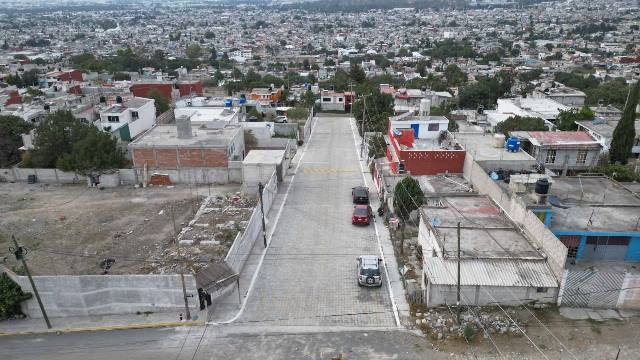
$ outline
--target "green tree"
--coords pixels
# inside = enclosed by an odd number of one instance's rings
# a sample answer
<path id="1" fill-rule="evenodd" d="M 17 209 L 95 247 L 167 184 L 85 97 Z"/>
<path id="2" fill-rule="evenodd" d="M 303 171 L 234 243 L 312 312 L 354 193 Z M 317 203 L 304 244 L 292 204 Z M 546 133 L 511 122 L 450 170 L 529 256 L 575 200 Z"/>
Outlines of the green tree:
<path id="1" fill-rule="evenodd" d="M 446 67 L 444 72 L 448 87 L 449 86 L 457 86 L 463 84 L 466 80 L 466 74 L 455 64 L 451 64 Z"/>
<path id="2" fill-rule="evenodd" d="M 36 128 L 33 142 L 34 148 L 31 152 L 31 157 L 34 167 L 54 168 L 58 159 L 66 154 L 71 153 L 74 144 L 81 140 L 86 136 L 90 129 L 96 129 L 93 125 L 83 123 L 74 118 L 70 111 L 58 111 L 48 115 Z"/>
<path id="3" fill-rule="evenodd" d="M 377 133 L 369 139 L 368 146 L 368 156 L 375 159 L 382 158 L 386 156 L 386 151 L 387 149 L 386 142 L 382 134 L 383 133 Z"/>
<path id="4" fill-rule="evenodd" d="M 117 144 L 117 139 L 110 134 L 92 126 L 88 129 L 87 134 L 73 145 L 71 152 L 63 155 L 56 161 L 56 167 L 64 171 L 73 171 L 85 175 L 92 173 L 103 173 L 105 170 L 122 168 L 128 164 L 123 151 Z"/>
<path id="5" fill-rule="evenodd" d="M 148 94 L 148 97 L 154 100 L 155 101 L 156 113 L 157 116 L 165 112 L 170 108 L 168 100 L 160 91 L 156 89 L 151 89 Z"/>
<path id="6" fill-rule="evenodd" d="M 350 76 L 353 81 L 357 83 L 363 83 L 366 79 L 366 75 L 364 71 L 359 65 L 355 64 L 351 64 L 350 72 Z"/>
<path id="7" fill-rule="evenodd" d="M 303 105 L 307 108 L 310 108 L 314 106 L 316 101 L 316 97 L 311 90 L 306 90 L 305 93 L 301 95 L 301 99 L 300 100 Z"/>
<path id="8" fill-rule="evenodd" d="M 248 118 L 252 118 L 254 117 L 259 120 L 262 120 L 264 115 L 255 108 L 251 108 L 251 109 L 248 113 Z"/>
<path id="9" fill-rule="evenodd" d="M 517 115 L 508 118 L 504 121 L 499 123 L 495 128 L 495 132 L 505 134 L 503 135 L 508 136 L 511 131 L 547 131 L 544 120 L 540 118 L 532 117 L 522 117 Z"/>
<path id="10" fill-rule="evenodd" d="M 309 111 L 306 109 L 302 107 L 295 107 L 288 110 L 287 111 L 287 116 L 289 119 L 296 120 L 305 120 L 307 119 L 309 115 Z"/>
<path id="11" fill-rule="evenodd" d="M 202 55 L 202 49 L 199 45 L 194 43 L 194 44 L 189 45 L 186 50 L 186 54 L 188 58 L 194 60 L 198 58 Z"/>
<path id="12" fill-rule="evenodd" d="M 309 60 L 305 58 L 303 61 L 303 66 L 304 70 L 310 70 L 310 64 Z"/>
<path id="13" fill-rule="evenodd" d="M 20 153 L 18 149 L 22 146 L 21 134 L 27 133 L 33 128 L 32 124 L 25 121 L 19 117 L 11 115 L 0 116 L 0 167 L 6 167 L 17 163 L 20 159 Z"/>
<path id="14" fill-rule="evenodd" d="M 585 105 L 579 110 L 575 109 L 565 110 L 561 110 L 555 122 L 556 128 L 562 131 L 570 131 L 577 130 L 579 126 L 575 123 L 578 121 L 592 120 L 595 116 L 589 107 Z"/>
<path id="15" fill-rule="evenodd" d="M 449 119 L 448 127 L 448 131 L 451 132 L 458 132 L 459 130 L 459 126 L 457 122 L 451 119 Z"/>
<path id="16" fill-rule="evenodd" d="M 404 57 L 409 56 L 410 53 L 409 50 L 403 47 L 399 49 L 398 56 L 400 57 Z"/>
<path id="17" fill-rule="evenodd" d="M 625 165 L 631 156 L 631 152 L 636 134 L 635 131 L 636 107 L 638 103 L 640 95 L 640 81 L 637 81 L 630 91 L 626 105 L 625 105 L 621 119 L 615 129 L 612 136 L 612 140 L 609 152 L 611 160 L 614 163 L 618 162 Z"/>
<path id="18" fill-rule="evenodd" d="M 33 296 L 29 293 L 24 293 L 19 285 L 13 282 L 5 272 L 0 275 L 0 320 L 4 320 L 13 316 L 22 314 L 20 304 L 23 301 L 31 298 Z"/>
<path id="19" fill-rule="evenodd" d="M 330 58 L 327 58 L 324 63 L 324 66 L 335 66 L 336 64 L 334 60 Z"/>
<path id="20" fill-rule="evenodd" d="M 416 70 L 420 75 L 422 77 L 426 77 L 427 75 L 427 68 L 430 67 L 431 63 L 430 65 L 429 62 L 425 60 L 419 60 L 416 65 Z"/>
<path id="21" fill-rule="evenodd" d="M 414 177 L 409 176 L 404 178 L 395 186 L 394 193 L 394 198 L 393 202 L 395 211 L 402 220 L 408 220 L 411 212 L 418 209 L 423 203 L 424 199 L 424 194 L 420 187 L 419 183 Z"/>

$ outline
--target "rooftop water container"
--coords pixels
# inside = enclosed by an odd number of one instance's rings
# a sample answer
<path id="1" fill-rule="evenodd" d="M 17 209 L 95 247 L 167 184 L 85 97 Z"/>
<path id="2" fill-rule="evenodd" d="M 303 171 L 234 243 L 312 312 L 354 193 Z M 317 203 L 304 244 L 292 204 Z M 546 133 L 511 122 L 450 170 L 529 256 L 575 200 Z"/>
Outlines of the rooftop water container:
<path id="1" fill-rule="evenodd" d="M 233 100 L 231 99 L 225 99 L 224 102 L 224 106 L 228 108 L 231 108 L 233 104 Z"/>
<path id="2" fill-rule="evenodd" d="M 506 150 L 510 152 L 518 152 L 520 148 L 520 139 L 517 137 L 513 137 L 513 136 L 508 138 L 505 145 Z"/>

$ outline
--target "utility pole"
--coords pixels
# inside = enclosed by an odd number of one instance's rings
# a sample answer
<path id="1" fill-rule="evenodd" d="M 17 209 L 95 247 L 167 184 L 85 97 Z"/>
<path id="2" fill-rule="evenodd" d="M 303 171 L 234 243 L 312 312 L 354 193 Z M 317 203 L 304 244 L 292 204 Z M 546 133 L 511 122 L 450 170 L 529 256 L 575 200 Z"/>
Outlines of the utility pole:
<path id="1" fill-rule="evenodd" d="M 177 229 L 176 224 L 173 203 L 170 207 L 171 212 L 171 216 L 174 230 L 174 238 L 176 243 L 179 261 L 180 261 L 179 268 L 179 272 L 181 280 L 182 289 L 185 308 L 186 319 L 191 321 L 191 316 L 189 308 L 188 299 L 186 289 L 183 265 L 184 267 L 184 259 L 182 256 L 180 246 L 177 235 Z"/>
<path id="2" fill-rule="evenodd" d="M 360 156 L 362 159 L 363 155 L 365 142 L 365 137 L 364 128 L 366 116 L 366 97 L 369 95 L 363 95 L 363 114 L 361 128 L 362 141 L 361 142 L 361 149 Z"/>
<path id="3" fill-rule="evenodd" d="M 461 291 L 460 293 L 461 286 L 460 281 L 461 283 L 461 276 L 460 249 L 460 222 L 458 222 L 457 225 L 457 307 L 457 320 L 458 326 L 460 323 L 460 316 L 461 312 L 460 303 Z"/>
<path id="4" fill-rule="evenodd" d="M 52 328 L 51 324 L 40 297 L 28 267 L 26 261 L 25 257 L 28 249 L 18 245 L 17 241 L 12 234 L 12 238 L 15 248 L 9 248 L 15 254 L 16 260 L 20 260 L 26 272 L 31 285 L 45 321 L 48 329 Z"/>
<path id="5" fill-rule="evenodd" d="M 263 194 L 264 186 L 260 181 L 258 185 L 259 189 L 259 194 L 261 210 L 262 218 L 262 223 L 263 243 L 265 248 L 267 247 L 266 230 L 265 217 L 263 203 Z"/>

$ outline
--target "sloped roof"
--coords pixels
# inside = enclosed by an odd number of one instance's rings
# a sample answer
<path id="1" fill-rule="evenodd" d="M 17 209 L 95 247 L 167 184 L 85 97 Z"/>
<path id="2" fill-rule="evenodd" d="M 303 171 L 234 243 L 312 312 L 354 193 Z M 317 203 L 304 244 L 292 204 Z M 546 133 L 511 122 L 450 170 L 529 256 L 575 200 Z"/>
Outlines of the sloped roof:
<path id="1" fill-rule="evenodd" d="M 509 134 L 518 137 L 528 139 L 534 146 L 559 146 L 582 145 L 591 145 L 595 147 L 600 147 L 599 143 L 586 132 L 580 131 L 514 131 Z"/>
<path id="2" fill-rule="evenodd" d="M 500 259 L 473 259 L 469 260 L 465 259 L 461 261 L 461 286 L 473 286 L 477 285 L 486 286 L 533 287 L 558 287 L 558 283 L 546 262 L 542 260 Z M 445 260 L 439 257 L 430 257 L 425 260 L 425 272 L 430 283 L 442 285 L 457 285 L 457 260 Z"/>

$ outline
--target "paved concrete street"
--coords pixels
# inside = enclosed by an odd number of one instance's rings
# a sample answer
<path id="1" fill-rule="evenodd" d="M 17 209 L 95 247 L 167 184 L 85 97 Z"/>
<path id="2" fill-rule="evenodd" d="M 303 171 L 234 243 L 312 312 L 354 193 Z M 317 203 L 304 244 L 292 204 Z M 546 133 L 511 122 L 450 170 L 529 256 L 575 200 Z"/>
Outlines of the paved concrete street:
<path id="1" fill-rule="evenodd" d="M 365 254 L 379 255 L 378 245 L 373 226 L 360 227 L 351 225 L 351 187 L 364 184 L 348 117 L 320 117 L 317 122 L 312 138 L 302 159 L 279 221 L 271 240 L 271 244 L 244 311 L 235 324 L 251 323 L 257 326 L 279 326 L 283 325 L 316 326 L 396 327 L 386 282 L 381 288 L 360 288 L 356 281 L 356 257 Z"/>

